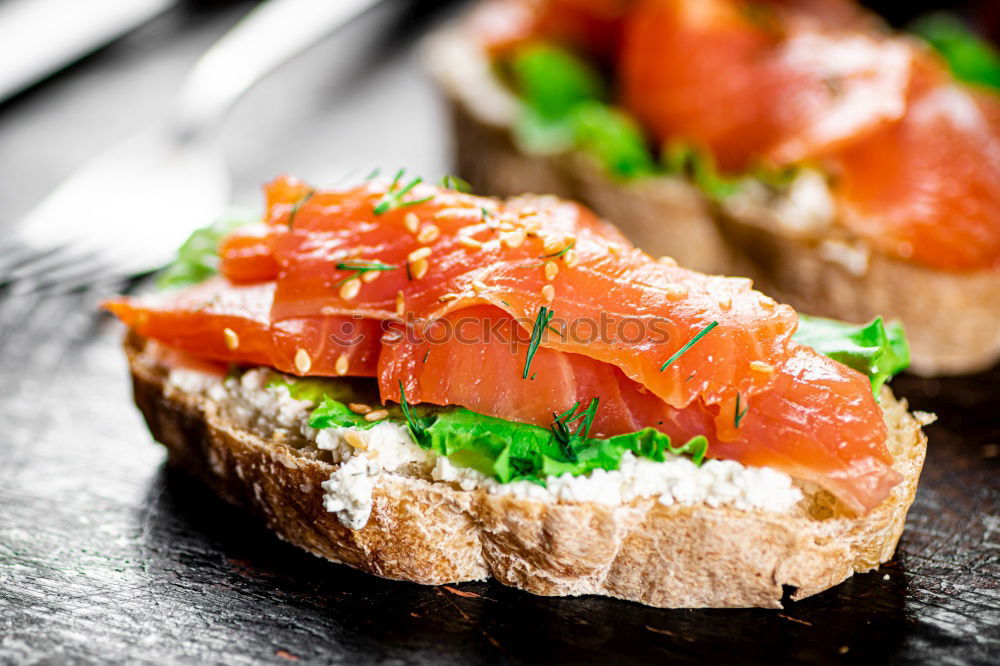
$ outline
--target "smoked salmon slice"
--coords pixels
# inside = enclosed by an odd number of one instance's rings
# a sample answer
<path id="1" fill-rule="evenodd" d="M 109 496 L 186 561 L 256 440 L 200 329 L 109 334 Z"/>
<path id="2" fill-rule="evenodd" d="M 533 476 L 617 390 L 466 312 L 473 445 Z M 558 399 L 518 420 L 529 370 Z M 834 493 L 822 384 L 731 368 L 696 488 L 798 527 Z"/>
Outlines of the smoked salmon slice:
<path id="1" fill-rule="evenodd" d="M 120 298 L 107 301 L 104 306 L 137 333 L 206 360 L 269 366 L 290 374 L 375 376 L 381 335 L 381 323 L 375 320 L 344 316 L 314 316 L 272 321 L 270 315 L 275 287 L 273 281 L 250 285 L 234 285 L 221 278 L 214 278 L 183 290 L 135 298 Z"/>
<path id="2" fill-rule="evenodd" d="M 839 176 L 836 192 L 844 213 L 843 220 L 854 232 L 888 254 L 945 270 L 1000 269 L 1000 100 L 995 95 L 949 84 L 935 86 L 915 99 L 904 119 L 831 158 L 832 167 Z"/>
<path id="3" fill-rule="evenodd" d="M 854 30 L 829 31 L 808 13 L 787 10 L 781 13 L 766 13 L 767 3 L 754 3 L 764 14 L 747 11 L 749 4 L 727 0 L 641 0 L 628 16 L 618 72 L 624 106 L 635 114 L 658 143 L 681 139 L 708 150 L 724 170 L 742 170 L 758 165 L 785 165 L 815 159 L 903 117 L 916 51 L 907 41 Z"/>
<path id="4" fill-rule="evenodd" d="M 710 441 L 709 455 L 780 469 L 822 485 L 857 513 L 879 505 L 899 479 L 885 445 L 886 429 L 866 377 L 790 340 L 798 322 L 794 311 L 752 290 L 747 280 L 705 276 L 644 255 L 586 209 L 549 197 L 527 197 L 503 203 L 422 184 L 403 189 L 398 179 L 336 190 L 313 191 L 286 177 L 269 185 L 266 224 L 239 231 L 223 241 L 222 275 L 195 287 L 148 297 L 116 299 L 107 306 L 140 334 L 211 360 L 266 365 L 299 375 L 377 376 L 382 400 L 401 400 L 400 386 L 410 401 L 461 406 L 493 416 L 545 426 L 574 403 L 600 399 L 593 432 L 613 436 L 651 426 L 680 439 L 704 434 Z M 332 334 L 345 323 L 364 334 L 353 343 Z"/>

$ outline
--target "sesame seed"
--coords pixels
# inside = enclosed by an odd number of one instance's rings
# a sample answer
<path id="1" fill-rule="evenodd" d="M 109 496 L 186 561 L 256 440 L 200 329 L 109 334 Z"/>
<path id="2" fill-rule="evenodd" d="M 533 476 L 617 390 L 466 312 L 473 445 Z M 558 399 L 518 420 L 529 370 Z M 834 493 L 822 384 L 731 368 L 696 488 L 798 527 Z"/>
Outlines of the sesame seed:
<path id="1" fill-rule="evenodd" d="M 380 452 L 377 450 L 370 450 L 372 451 L 368 451 L 365 455 L 368 459 L 374 459 L 379 457 Z"/>
<path id="2" fill-rule="evenodd" d="M 455 293 L 447 293 L 438 298 L 440 302 L 449 302 L 454 301 L 460 298 L 460 295 Z"/>
<path id="3" fill-rule="evenodd" d="M 299 348 L 295 354 L 294 363 L 296 368 L 300 374 L 307 374 L 311 368 L 311 358 L 305 349 Z"/>
<path id="4" fill-rule="evenodd" d="M 558 272 L 558 266 L 555 262 L 551 261 L 547 261 L 544 268 L 546 280 L 550 281 L 554 279 Z"/>
<path id="5" fill-rule="evenodd" d="M 459 235 L 458 238 L 458 243 L 463 246 L 467 248 L 474 249 L 481 249 L 483 246 L 482 242 L 468 236 Z"/>
<path id="6" fill-rule="evenodd" d="M 678 265 L 676 260 L 672 257 L 668 256 L 661 256 L 657 261 L 662 264 L 667 266 L 674 267 Z"/>
<path id="7" fill-rule="evenodd" d="M 769 374 L 774 372 L 773 366 L 765 362 L 759 361 L 752 361 L 750 364 L 750 369 L 755 372 L 761 372 L 759 373 Z"/>
<path id="8" fill-rule="evenodd" d="M 511 248 L 516 248 L 522 245 L 526 238 L 526 232 L 522 229 L 516 229 L 504 233 L 501 237 L 501 242 Z"/>
<path id="9" fill-rule="evenodd" d="M 381 410 L 372 411 L 364 415 L 364 419 L 369 422 L 373 422 L 378 421 L 384 419 L 388 417 L 388 411 L 384 409 L 379 409 Z"/>
<path id="10" fill-rule="evenodd" d="M 372 270 L 361 274 L 361 280 L 366 283 L 371 283 L 381 275 L 382 271 L 376 270 Z"/>
<path id="11" fill-rule="evenodd" d="M 667 284 L 664 288 L 667 297 L 673 300 L 677 300 L 685 298 L 688 294 L 688 288 L 682 285 L 676 284 Z"/>
<path id="12" fill-rule="evenodd" d="M 366 414 L 372 411 L 371 407 L 366 404 L 360 403 L 349 403 L 348 408 L 353 412 L 359 414 Z"/>
<path id="13" fill-rule="evenodd" d="M 542 220 L 538 215 L 534 214 L 522 220 L 522 225 L 527 234 L 537 234 L 542 227 Z"/>
<path id="14" fill-rule="evenodd" d="M 428 224 L 423 226 L 417 235 L 417 241 L 421 243 L 430 243 L 437 239 L 440 235 L 440 231 L 439 227 L 433 224 Z"/>
<path id="15" fill-rule="evenodd" d="M 547 284 L 542 287 L 541 292 L 542 295 L 545 300 L 550 302 L 554 300 L 555 294 L 555 290 L 554 286 L 550 284 Z"/>
<path id="16" fill-rule="evenodd" d="M 346 353 L 341 353 L 337 360 L 336 360 L 334 369 L 337 375 L 341 376 L 346 374 L 348 370 L 349 365 L 349 361 L 348 357 Z"/>
<path id="17" fill-rule="evenodd" d="M 562 254 L 562 258 L 567 267 L 571 268 L 577 265 L 579 257 L 576 251 L 571 249 Z"/>
<path id="18" fill-rule="evenodd" d="M 343 439 L 348 445 L 358 450 L 366 451 L 368 448 L 367 442 L 363 435 L 356 431 L 351 430 L 343 431 Z"/>
<path id="19" fill-rule="evenodd" d="M 430 256 L 432 252 L 431 248 L 427 247 L 421 247 L 409 253 L 408 258 L 407 256 L 408 261 L 412 263 L 420 260 L 425 259 Z"/>
<path id="20" fill-rule="evenodd" d="M 405 312 L 405 299 L 403 291 L 398 291 L 396 297 L 396 306 L 395 310 L 397 315 L 402 317 Z"/>
<path id="21" fill-rule="evenodd" d="M 725 310 L 730 310 L 732 307 L 732 297 L 725 297 L 719 301 L 718 306 L 719 304 L 720 309 Z"/>
<path id="22" fill-rule="evenodd" d="M 760 304 L 762 308 L 769 311 L 773 311 L 777 305 L 775 301 L 765 297 L 760 299 Z"/>
<path id="23" fill-rule="evenodd" d="M 225 328 L 223 332 L 225 345 L 230 350 L 236 350 L 239 346 L 240 341 L 236 332 L 230 328 Z"/>
<path id="24" fill-rule="evenodd" d="M 486 290 L 488 288 L 486 284 L 479 280 L 474 280 L 471 284 L 474 292 L 478 294 L 479 293 Z"/>
<path id="25" fill-rule="evenodd" d="M 413 278 L 416 279 L 420 279 L 425 276 L 430 265 L 426 259 L 422 258 L 411 263 L 410 271 Z"/>
<path id="26" fill-rule="evenodd" d="M 622 246 L 617 243 L 612 242 L 608 244 L 607 249 L 610 254 L 618 256 L 622 254 L 623 250 Z"/>
<path id="27" fill-rule="evenodd" d="M 404 217 L 404 225 L 409 232 L 416 234 L 420 225 L 420 221 L 417 215 L 412 212 L 408 212 Z"/>
<path id="28" fill-rule="evenodd" d="M 543 243 L 543 255 L 555 255 L 565 248 L 568 243 L 565 239 L 559 238 L 548 238 Z"/>
<path id="29" fill-rule="evenodd" d="M 339 296 L 345 300 L 353 300 L 358 294 L 362 283 L 356 278 L 351 278 L 342 284 L 339 290 Z"/>

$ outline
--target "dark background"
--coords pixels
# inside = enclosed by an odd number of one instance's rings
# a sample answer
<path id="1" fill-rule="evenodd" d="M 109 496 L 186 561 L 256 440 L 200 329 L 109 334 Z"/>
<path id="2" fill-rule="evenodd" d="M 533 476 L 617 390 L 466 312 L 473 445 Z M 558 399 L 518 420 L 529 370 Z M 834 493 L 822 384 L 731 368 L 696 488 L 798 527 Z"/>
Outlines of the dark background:
<path id="1" fill-rule="evenodd" d="M 533 597 L 489 582 L 432 588 L 384 581 L 302 554 L 168 467 L 131 404 L 126 368 L 118 346 L 121 329 L 95 310 L 104 288 L 44 298 L 0 296 L 0 663 L 159 662 L 471 663 L 478 662 L 793 662 L 998 663 L 1000 645 L 1000 370 L 970 378 L 945 380 L 897 379 L 893 386 L 917 408 L 938 412 L 921 486 L 896 558 L 879 570 L 777 612 L 756 610 L 664 611 L 600 598 L 556 599 Z M 448 170 L 450 148 L 444 109 L 419 69 L 417 39 L 455 9 L 445 2 L 397 3 L 365 17 L 349 32 L 320 44 L 264 81 L 239 105 L 224 132 L 239 203 L 256 205 L 258 184 L 285 170 L 320 181 L 353 169 L 404 167 L 432 178 Z M 156 121 L 192 62 L 251 4 L 219 1 L 187 3 L 0 107 L 0 233 L 97 150 Z M 897 22 L 905 22 L 923 3 L 877 3 Z M 999 2 L 978 4 L 979 23 L 995 32 Z"/>

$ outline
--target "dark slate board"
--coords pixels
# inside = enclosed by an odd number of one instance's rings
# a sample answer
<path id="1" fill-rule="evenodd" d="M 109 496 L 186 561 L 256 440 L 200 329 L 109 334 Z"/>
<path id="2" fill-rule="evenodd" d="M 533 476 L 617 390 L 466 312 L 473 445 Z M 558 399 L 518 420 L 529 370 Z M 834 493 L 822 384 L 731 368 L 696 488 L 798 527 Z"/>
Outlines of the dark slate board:
<path id="1" fill-rule="evenodd" d="M 952 381 L 900 377 L 894 385 L 917 409 L 937 411 L 942 421 L 927 429 L 932 443 L 922 482 L 896 557 L 878 572 L 857 576 L 834 589 L 781 610 L 664 611 L 600 598 L 556 599 L 535 597 L 491 583 L 428 587 L 385 581 L 316 559 L 289 546 L 179 473 L 169 471 L 132 405 L 116 324 L 93 314 L 102 289 L 35 301 L 0 297 L 0 663 L 288 663 L 501 663 L 791 662 L 998 663 L 1000 654 L 1000 371 Z M 7 222 L 97 146 L 149 121 L 195 53 L 236 15 L 224 2 L 205 9 L 172 14 L 90 62 L 0 109 L 0 196 Z M 272 78 L 250 99 L 265 111 L 275 110 L 274 100 L 306 100 L 289 111 L 310 134 L 238 113 L 229 131 L 242 189 L 270 175 L 273 165 L 307 171 L 346 144 L 360 151 L 363 163 L 404 164 L 424 173 L 440 171 L 445 163 L 443 130 L 433 96 L 416 77 L 408 46 L 352 79 L 317 89 L 315 80 L 333 60 L 328 46 L 299 62 L 303 76 Z M 345 131 L 342 120 L 353 114 L 356 123 Z M 409 104 L 386 104 L 395 95 Z"/>

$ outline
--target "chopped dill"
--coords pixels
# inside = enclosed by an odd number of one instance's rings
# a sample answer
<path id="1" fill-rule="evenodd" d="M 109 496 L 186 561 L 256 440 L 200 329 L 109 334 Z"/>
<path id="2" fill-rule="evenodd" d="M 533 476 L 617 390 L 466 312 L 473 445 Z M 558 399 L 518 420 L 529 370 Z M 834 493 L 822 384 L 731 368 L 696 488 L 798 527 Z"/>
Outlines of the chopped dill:
<path id="1" fill-rule="evenodd" d="M 540 306 L 532 332 L 526 357 L 526 361 L 523 371 L 522 378 L 527 379 L 529 375 L 529 371 L 532 360 L 537 351 L 545 330 L 555 313 L 544 306 Z"/>
<path id="2" fill-rule="evenodd" d="M 388 190 L 375 206 L 373 210 L 374 214 L 379 215 L 383 214 L 391 210 L 407 206 L 411 206 L 431 200 L 434 196 L 430 196 L 419 199 L 404 201 L 403 197 L 407 194 L 423 180 L 419 177 L 415 177 L 406 184 L 400 187 L 400 182 L 405 170 L 401 168 L 396 174 Z"/>
<path id="3" fill-rule="evenodd" d="M 718 325 L 718 321 L 713 321 L 693 337 L 679 350 L 674 354 L 661 366 L 660 371 L 662 372 L 685 353 L 697 342 L 709 332 Z"/>

